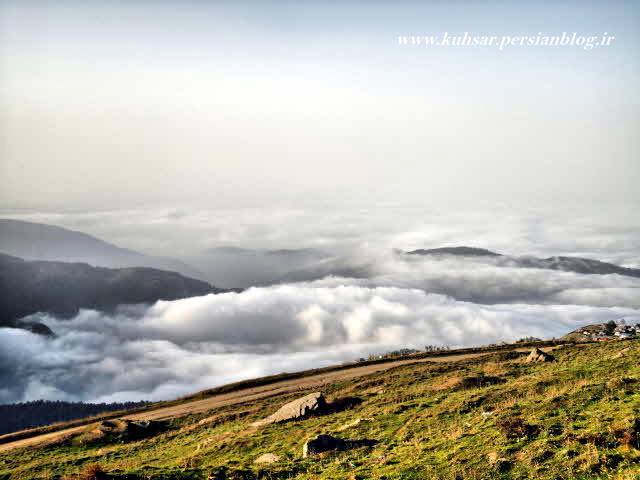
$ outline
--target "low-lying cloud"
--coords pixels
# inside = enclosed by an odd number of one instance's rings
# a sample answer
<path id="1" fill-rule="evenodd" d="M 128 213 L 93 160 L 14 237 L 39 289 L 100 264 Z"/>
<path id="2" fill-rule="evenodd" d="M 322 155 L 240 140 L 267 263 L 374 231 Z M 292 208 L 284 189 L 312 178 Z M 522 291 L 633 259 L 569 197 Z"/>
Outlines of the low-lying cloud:
<path id="1" fill-rule="evenodd" d="M 72 212 L 2 212 L 2 217 L 52 224 L 88 233 L 121 246 L 149 254 L 176 257 L 186 260 L 201 256 L 215 247 L 230 246 L 252 249 L 315 248 L 330 253 L 357 253 L 398 249 L 406 250 L 461 245 L 480 247 L 507 254 L 541 256 L 566 255 L 581 256 L 633 267 L 640 266 L 640 224 L 636 210 L 631 205 L 600 202 L 586 206 L 548 205 L 520 209 L 502 204 L 478 207 L 388 204 L 370 205 L 365 208 L 347 208 L 342 204 L 302 208 L 246 208 L 224 209 L 181 208 Z"/>
<path id="2" fill-rule="evenodd" d="M 538 268 L 523 268 L 502 257 L 482 257 L 478 258 L 445 256 L 441 257 L 388 253 L 369 257 L 359 256 L 345 257 L 322 262 L 291 274 L 290 279 L 316 286 L 326 286 L 348 284 L 371 287 L 392 285 L 403 288 L 421 289 L 426 292 L 443 294 L 459 300 L 485 304 L 516 303 L 555 304 L 640 308 L 640 279 L 616 274 L 603 275 L 595 274 L 584 274 Z M 346 274 L 353 274 L 356 278 L 341 278 Z"/>
<path id="3" fill-rule="evenodd" d="M 632 321 L 640 321 L 640 279 L 618 275 L 590 275 L 539 268 L 525 268 L 504 258 L 442 258 L 394 253 L 394 249 L 406 250 L 462 245 L 486 248 L 500 253 L 546 257 L 556 255 L 580 256 L 630 266 L 640 266 L 640 225 L 634 211 L 610 208 L 592 209 L 515 212 L 505 208 L 477 211 L 383 205 L 364 209 L 309 209 L 146 210 L 68 213 L 22 212 L 3 216 L 69 227 L 144 253 L 177 257 L 207 274 L 207 279 L 217 286 L 235 287 L 253 284 L 273 284 L 236 293 L 204 296 L 146 306 L 124 306 L 113 314 L 84 310 L 68 321 L 45 315 L 37 316 L 57 333 L 56 338 L 45 338 L 22 330 L 0 329 L 0 403 L 43 398 L 93 401 L 167 399 L 240 379 L 333 364 L 400 347 L 423 347 L 428 344 L 462 346 L 515 340 L 523 336 L 558 337 L 581 325 L 625 317 Z M 294 252 L 267 252 L 282 249 L 305 249 Z"/>
<path id="4" fill-rule="evenodd" d="M 15 329 L 0 329 L 0 402 L 48 398 L 100 401 L 144 399 L 166 399 L 244 378 L 327 365 L 402 346 L 421 348 L 429 344 L 460 346 L 487 344 L 531 335 L 548 338 L 561 335 L 580 325 L 624 317 L 631 321 L 640 321 L 640 312 L 636 309 L 616 307 L 608 308 L 588 306 L 516 304 L 482 305 L 455 300 L 449 297 L 408 288 L 349 285 L 344 283 L 330 286 L 292 284 L 158 303 L 148 307 L 126 307 L 112 315 L 86 310 L 67 322 L 45 315 L 39 317 L 57 333 L 57 338 L 46 338 Z"/>

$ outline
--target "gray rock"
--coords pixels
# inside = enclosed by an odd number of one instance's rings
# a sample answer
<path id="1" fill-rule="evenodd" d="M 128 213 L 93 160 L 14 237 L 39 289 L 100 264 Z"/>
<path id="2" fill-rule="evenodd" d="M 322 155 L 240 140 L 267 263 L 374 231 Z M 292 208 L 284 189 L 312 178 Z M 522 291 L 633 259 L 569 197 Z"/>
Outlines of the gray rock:
<path id="1" fill-rule="evenodd" d="M 328 435 L 320 435 L 315 438 L 308 440 L 303 447 L 303 457 L 306 458 L 309 456 L 333 450 L 346 450 L 346 444 L 344 440 Z"/>
<path id="2" fill-rule="evenodd" d="M 262 464 L 271 464 L 280 461 L 281 457 L 278 455 L 271 453 L 267 453 L 262 455 L 261 455 L 253 461 L 255 462 L 253 463 Z"/>
<path id="3" fill-rule="evenodd" d="M 543 351 L 537 348 L 533 349 L 525 361 L 528 363 L 547 362 L 551 362 L 556 360 L 554 356 Z"/>
<path id="4" fill-rule="evenodd" d="M 365 422 L 371 422 L 375 420 L 371 417 L 368 417 L 364 418 L 357 418 L 354 420 L 338 428 L 336 431 L 340 432 L 359 425 L 360 423 Z"/>
<path id="5" fill-rule="evenodd" d="M 259 426 L 273 423 L 277 423 L 295 419 L 305 418 L 314 414 L 320 414 L 327 410 L 327 404 L 322 392 L 315 392 L 284 405 L 273 414 L 266 418 L 250 425 L 255 426 Z"/>

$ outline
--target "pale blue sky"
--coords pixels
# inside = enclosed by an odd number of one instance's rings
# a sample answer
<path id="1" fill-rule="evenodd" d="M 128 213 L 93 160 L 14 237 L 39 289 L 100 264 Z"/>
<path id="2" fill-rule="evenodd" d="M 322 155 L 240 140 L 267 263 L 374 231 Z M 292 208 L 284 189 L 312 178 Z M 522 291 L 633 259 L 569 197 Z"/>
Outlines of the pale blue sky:
<path id="1" fill-rule="evenodd" d="M 638 201 L 639 60 L 640 20 L 638 2 L 403 2 L 381 1 L 221 2 L 135 1 L 47 2 L 0 1 L 0 203 L 4 206 L 38 206 L 99 208 L 204 204 L 208 206 L 300 204 L 331 200 L 355 204 L 391 201 L 413 203 L 490 200 L 543 201 L 575 197 L 586 203 L 615 199 L 624 202 Z M 613 45 L 586 51 L 578 47 L 513 47 L 505 49 L 462 47 L 398 47 L 397 35 L 439 35 L 443 32 L 508 35 L 560 34 L 564 31 L 588 35 L 614 34 Z"/>

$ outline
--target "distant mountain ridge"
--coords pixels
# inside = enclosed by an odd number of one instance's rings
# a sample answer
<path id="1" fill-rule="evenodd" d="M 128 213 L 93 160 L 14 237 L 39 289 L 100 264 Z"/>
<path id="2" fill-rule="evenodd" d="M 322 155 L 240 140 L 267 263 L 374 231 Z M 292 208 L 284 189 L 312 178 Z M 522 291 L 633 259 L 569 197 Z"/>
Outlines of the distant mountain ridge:
<path id="1" fill-rule="evenodd" d="M 135 267 L 146 267 L 177 272 L 187 276 L 202 279 L 203 275 L 198 270 L 183 262 L 175 259 L 148 255 L 114 245 L 85 233 L 51 225 L 10 219 L 0 219 L 0 252 L 27 260 L 37 260 L 87 263 L 94 266 L 114 268 Z"/>
<path id="2" fill-rule="evenodd" d="M 444 247 L 432 249 L 420 249 L 407 252 L 406 253 L 414 255 L 449 255 L 472 256 L 486 256 L 495 257 L 502 256 L 502 254 L 496 253 L 486 249 L 463 246 L 457 247 Z"/>
<path id="3" fill-rule="evenodd" d="M 605 262 L 581 257 L 557 256 L 541 258 L 526 256 L 519 257 L 506 255 L 485 249 L 463 246 L 457 247 L 446 247 L 431 249 L 421 249 L 405 252 L 407 255 L 440 256 L 481 257 L 489 257 L 497 259 L 501 266 L 515 266 L 525 268 L 535 268 L 555 270 L 587 274 L 616 274 L 640 278 L 640 269 L 628 268 Z"/>
<path id="4" fill-rule="evenodd" d="M 0 327 L 7 326 L 26 328 L 41 333 L 48 333 L 44 326 L 22 324 L 18 319 L 39 312 L 46 312 L 65 317 L 73 316 L 82 308 L 110 311 L 123 304 L 153 303 L 159 300 L 169 300 L 224 292 L 203 281 L 186 277 L 178 273 L 143 267 L 114 269 L 92 266 L 85 263 L 72 263 L 45 261 L 28 261 L 8 255 L 0 254 Z"/>

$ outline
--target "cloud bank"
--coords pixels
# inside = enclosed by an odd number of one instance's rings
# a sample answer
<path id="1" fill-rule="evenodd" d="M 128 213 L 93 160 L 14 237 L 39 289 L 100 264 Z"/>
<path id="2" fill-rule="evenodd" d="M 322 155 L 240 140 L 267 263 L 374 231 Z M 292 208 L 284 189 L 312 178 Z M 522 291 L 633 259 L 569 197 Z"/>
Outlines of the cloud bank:
<path id="1" fill-rule="evenodd" d="M 631 308 L 564 305 L 505 304 L 479 305 L 416 289 L 392 287 L 373 287 L 343 284 L 330 286 L 290 284 L 265 288 L 253 288 L 241 293 L 227 293 L 125 308 L 112 315 L 85 310 L 68 322 L 44 315 L 40 318 L 59 335 L 55 338 L 38 337 L 28 332 L 11 329 L 0 329 L 0 402 L 48 398 L 100 401 L 143 399 L 157 400 L 166 399 L 244 378 L 327 365 L 402 346 L 419 347 L 430 344 L 461 346 L 485 344 L 532 335 L 542 337 L 560 336 L 578 325 L 624 317 L 632 321 L 640 321 L 640 311 Z"/>
<path id="2" fill-rule="evenodd" d="M 340 204 L 300 208 L 236 208 L 226 209 L 180 208 L 96 211 L 85 212 L 7 211 L 1 212 L 2 217 L 57 225 L 91 234 L 120 246 L 155 255 L 198 259 L 212 248 L 230 246 L 252 249 L 314 248 L 330 253 L 354 254 L 397 249 L 408 250 L 460 245 L 480 247 L 507 254 L 545 257 L 559 255 L 587 257 L 631 267 L 640 267 L 640 221 L 633 205 L 602 203 L 592 205 L 514 208 L 503 204 L 484 206 L 455 206 L 387 204 L 368 205 L 364 208 L 346 208 Z"/>
<path id="3" fill-rule="evenodd" d="M 528 336 L 558 337 L 581 325 L 625 317 L 637 322 L 640 309 L 640 279 L 616 275 L 591 275 L 520 266 L 501 259 L 406 256 L 393 251 L 460 245 L 481 247 L 508 254 L 541 256 L 570 255 L 598 259 L 632 267 L 640 265 L 640 226 L 636 215 L 607 207 L 606 212 L 561 210 L 514 212 L 506 209 L 479 211 L 384 205 L 360 210 L 314 209 L 143 210 L 70 213 L 23 212 L 5 216 L 39 222 L 51 223 L 90 233 L 118 245 L 149 253 L 178 257 L 208 271 L 217 286 L 237 286 L 238 279 L 257 279 L 274 285 L 251 288 L 243 292 L 192 298 L 146 306 L 124 306 L 112 315 L 87 310 L 67 321 L 44 315 L 38 317 L 58 334 L 56 338 L 43 338 L 24 331 L 0 329 L 0 403 L 43 398 L 93 401 L 167 399 L 240 379 L 333 364 L 400 347 L 422 348 L 426 344 L 479 345 Z M 289 255 L 279 249 L 314 249 Z"/>

